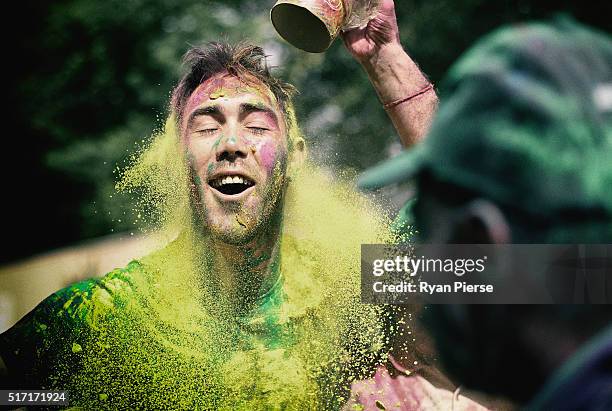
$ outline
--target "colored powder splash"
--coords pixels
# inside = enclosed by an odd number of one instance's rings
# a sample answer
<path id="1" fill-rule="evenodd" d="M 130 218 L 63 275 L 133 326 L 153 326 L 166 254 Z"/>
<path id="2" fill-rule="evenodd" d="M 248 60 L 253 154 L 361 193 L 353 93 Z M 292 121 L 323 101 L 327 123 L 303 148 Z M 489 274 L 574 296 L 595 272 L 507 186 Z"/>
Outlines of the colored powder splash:
<path id="1" fill-rule="evenodd" d="M 356 28 L 365 27 L 369 21 L 373 19 L 378 13 L 382 4 L 382 0 L 355 0 L 347 3 L 350 5 L 348 10 L 349 15 L 341 29 L 344 31 L 350 30 Z"/>
<path id="2" fill-rule="evenodd" d="M 165 128 L 125 173 L 117 188 L 137 195 L 136 206 L 161 235 L 159 250 L 121 270 L 109 274 L 80 307 L 73 308 L 76 316 L 81 309 L 88 325 L 74 342 L 81 349 L 74 351 L 80 362 L 77 372 L 67 364 L 55 376 L 56 386 L 71 390 L 73 404 L 89 408 L 274 410 L 279 409 L 339 409 L 349 399 L 350 382 L 370 377 L 378 365 L 386 361 L 393 333 L 391 308 L 360 304 L 360 245 L 366 243 L 393 242 L 388 222 L 372 202 L 354 190 L 351 183 L 336 176 L 332 178 L 315 165 L 307 163 L 298 169 L 290 168 L 291 180 L 286 194 L 281 239 L 281 278 L 268 296 L 245 315 L 236 315 L 219 290 L 211 264 L 207 243 L 192 215 L 187 165 L 175 131 L 174 120 L 170 117 Z M 295 144 L 300 138 L 298 127 L 291 127 L 290 143 Z"/>

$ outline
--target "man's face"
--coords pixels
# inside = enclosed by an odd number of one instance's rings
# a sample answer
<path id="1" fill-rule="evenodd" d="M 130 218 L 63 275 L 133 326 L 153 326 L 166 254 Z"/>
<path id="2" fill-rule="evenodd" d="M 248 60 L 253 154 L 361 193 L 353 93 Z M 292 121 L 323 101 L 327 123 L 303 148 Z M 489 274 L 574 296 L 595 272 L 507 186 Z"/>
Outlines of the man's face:
<path id="1" fill-rule="evenodd" d="M 195 208 L 212 236 L 231 244 L 243 244 L 251 240 L 269 222 L 271 217 L 281 204 L 280 199 L 285 185 L 288 153 L 287 134 L 283 115 L 271 91 L 264 85 L 253 78 L 246 82 L 224 72 L 203 82 L 191 95 L 186 105 L 181 126 L 181 139 L 188 156 L 196 200 Z"/>

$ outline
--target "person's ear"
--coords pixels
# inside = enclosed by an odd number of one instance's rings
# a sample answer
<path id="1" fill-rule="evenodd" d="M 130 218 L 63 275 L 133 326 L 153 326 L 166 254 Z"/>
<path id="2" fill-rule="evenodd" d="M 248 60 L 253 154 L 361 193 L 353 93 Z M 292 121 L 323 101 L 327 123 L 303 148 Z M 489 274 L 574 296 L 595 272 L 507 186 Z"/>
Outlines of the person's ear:
<path id="1" fill-rule="evenodd" d="M 295 141 L 290 153 L 290 170 L 297 170 L 304 164 L 306 157 L 306 147 L 304 139 L 300 137 Z"/>
<path id="2" fill-rule="evenodd" d="M 448 243 L 463 244 L 505 244 L 511 242 L 511 230 L 502 210 L 495 204 L 483 199 L 478 199 L 471 202 L 466 206 L 457 211 L 453 218 L 450 230 Z"/>

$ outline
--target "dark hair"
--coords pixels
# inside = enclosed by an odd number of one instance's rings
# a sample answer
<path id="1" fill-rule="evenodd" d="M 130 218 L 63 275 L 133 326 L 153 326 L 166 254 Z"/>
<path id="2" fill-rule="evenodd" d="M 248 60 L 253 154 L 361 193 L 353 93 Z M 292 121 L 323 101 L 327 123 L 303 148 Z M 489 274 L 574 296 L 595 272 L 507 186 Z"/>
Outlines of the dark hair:
<path id="1" fill-rule="evenodd" d="M 242 78 L 249 75 L 254 77 L 268 87 L 275 97 L 283 113 L 287 114 L 287 104 L 296 90 L 293 86 L 273 76 L 268 67 L 264 50 L 260 47 L 244 43 L 233 44 L 216 42 L 210 42 L 202 46 L 193 47 L 184 55 L 183 64 L 188 67 L 188 71 L 182 77 L 172 93 L 171 108 L 180 125 L 181 119 L 185 105 L 191 94 L 200 84 L 215 75 L 226 71 L 235 76 Z"/>

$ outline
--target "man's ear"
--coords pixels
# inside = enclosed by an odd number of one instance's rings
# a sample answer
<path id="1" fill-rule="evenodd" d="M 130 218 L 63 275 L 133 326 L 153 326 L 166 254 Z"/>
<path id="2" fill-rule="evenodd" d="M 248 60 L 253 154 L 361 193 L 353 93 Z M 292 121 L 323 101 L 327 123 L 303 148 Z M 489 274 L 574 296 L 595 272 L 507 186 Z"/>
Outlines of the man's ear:
<path id="1" fill-rule="evenodd" d="M 505 244 L 511 242 L 511 230 L 502 210 L 495 204 L 483 199 L 476 199 L 457 211 L 451 223 L 449 243 L 462 244 Z"/>
<path id="2" fill-rule="evenodd" d="M 306 157 L 306 147 L 305 142 L 303 138 L 298 138 L 291 150 L 290 157 L 290 170 L 298 170 L 304 164 Z"/>

